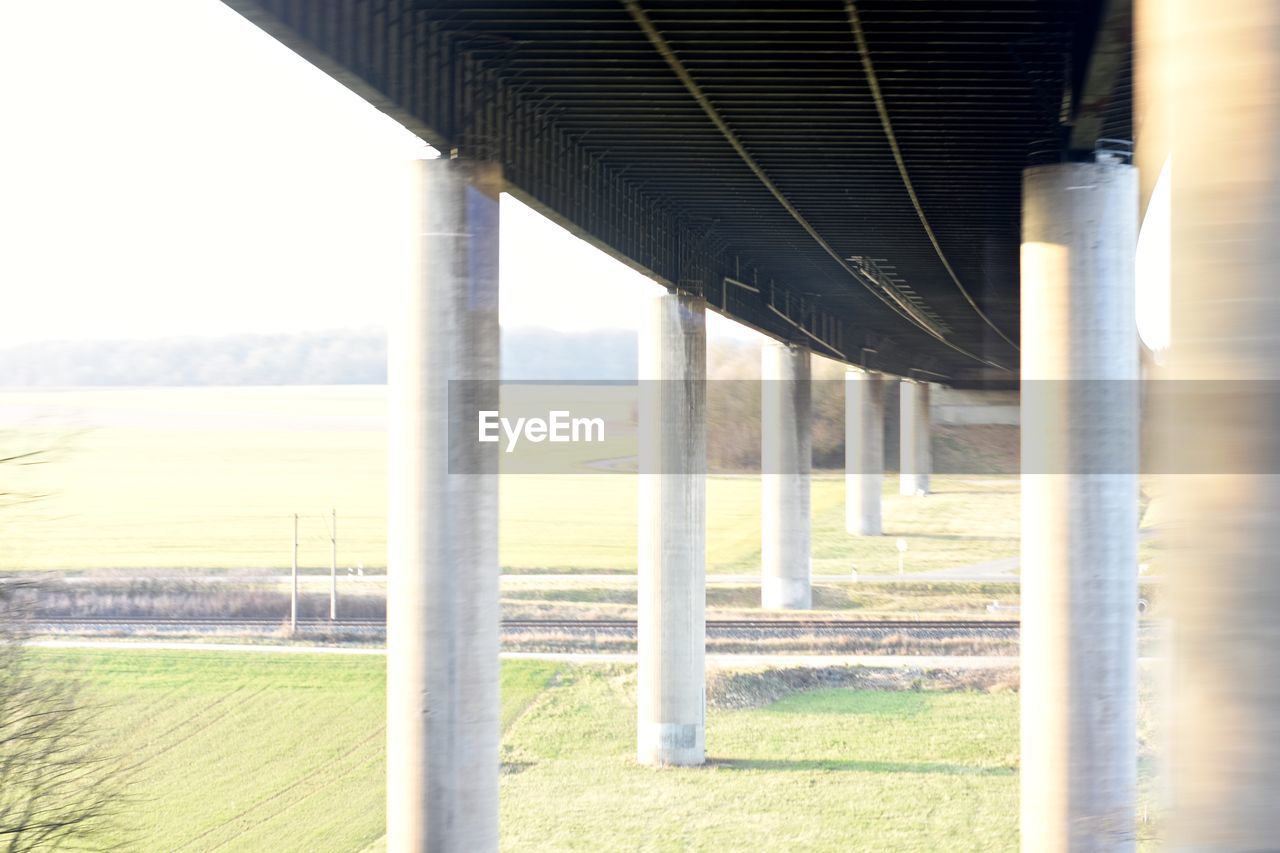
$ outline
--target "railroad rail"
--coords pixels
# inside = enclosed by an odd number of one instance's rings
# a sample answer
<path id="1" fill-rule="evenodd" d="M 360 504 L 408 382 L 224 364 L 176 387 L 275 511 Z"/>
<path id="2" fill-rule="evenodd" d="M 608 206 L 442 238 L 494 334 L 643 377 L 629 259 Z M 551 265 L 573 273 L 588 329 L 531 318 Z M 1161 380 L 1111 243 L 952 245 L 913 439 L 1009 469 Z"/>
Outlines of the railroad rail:
<path id="1" fill-rule="evenodd" d="M 982 631 L 1019 629 L 1018 620 L 973 619 L 969 620 L 864 620 L 829 619 L 713 619 L 706 622 L 708 632 L 720 630 L 815 630 L 838 631 L 877 630 L 961 630 Z M 31 626 L 40 629 L 100 627 L 105 628 L 148 628 L 278 629 L 288 624 L 288 619 L 199 618 L 183 619 L 68 617 L 32 619 Z M 504 629 L 543 629 L 636 631 L 636 620 L 604 619 L 504 619 L 501 624 Z M 298 628 L 386 628 L 384 619 L 334 619 L 298 619 Z"/>

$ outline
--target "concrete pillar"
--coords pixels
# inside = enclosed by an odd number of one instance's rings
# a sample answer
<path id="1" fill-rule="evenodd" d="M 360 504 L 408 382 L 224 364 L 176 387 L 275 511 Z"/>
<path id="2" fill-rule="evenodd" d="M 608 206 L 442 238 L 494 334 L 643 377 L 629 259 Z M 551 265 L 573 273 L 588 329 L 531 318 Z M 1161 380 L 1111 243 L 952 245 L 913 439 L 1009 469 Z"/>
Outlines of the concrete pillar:
<path id="1" fill-rule="evenodd" d="M 928 494 L 932 466 L 931 443 L 931 416 L 928 384 L 909 380 L 902 380 L 900 384 L 900 469 L 900 494 L 906 496 Z"/>
<path id="2" fill-rule="evenodd" d="M 867 371 L 848 370 L 845 375 L 845 396 L 846 528 L 850 534 L 874 536 L 882 534 L 881 505 L 884 463 L 884 386 L 880 375 Z"/>
<path id="3" fill-rule="evenodd" d="M 809 609 L 811 605 L 810 511 L 810 485 L 812 433 L 812 387 L 810 381 L 810 351 L 804 347 L 769 341 L 762 348 L 762 495 L 761 518 L 762 546 L 762 607 L 770 609 Z"/>
<path id="4" fill-rule="evenodd" d="M 1136 169 L 1124 164 L 1074 162 L 1031 168 L 1024 173 L 1021 266 L 1022 582 L 1021 625 L 1021 844 L 1024 851 L 1131 850 L 1135 848 L 1136 724 L 1138 345 L 1134 309 L 1134 265 L 1138 190 Z"/>
<path id="5" fill-rule="evenodd" d="M 498 201 L 502 175 L 494 165 L 434 159 L 412 164 L 412 249 L 406 277 L 395 292 L 389 327 L 387 766 L 387 849 L 397 851 L 496 850 L 498 845 L 499 719 L 499 620 L 497 510 L 497 445 L 457 440 L 450 454 L 449 435 L 475 436 L 477 409 L 497 409 L 499 353 L 498 300 Z M 450 394 L 450 380 L 495 380 L 469 383 Z"/>
<path id="6" fill-rule="evenodd" d="M 706 465 L 705 302 L 683 294 L 662 294 L 645 308 L 639 340 L 640 416 L 637 745 L 639 762 L 652 765 L 699 765 L 705 761 L 705 469 Z"/>
<path id="7" fill-rule="evenodd" d="M 1140 70 L 1140 83 L 1153 69 L 1168 87 L 1151 93 L 1164 104 L 1172 138 L 1171 341 L 1168 362 L 1170 408 L 1160 413 L 1164 429 L 1172 433 L 1163 468 L 1177 474 L 1162 483 L 1172 497 L 1168 572 L 1173 646 L 1169 802 L 1165 804 L 1170 849 L 1236 851 L 1274 849 L 1280 836 L 1280 453 L 1280 290 L 1280 102 L 1275 95 L 1280 73 L 1280 3 L 1256 0 L 1213 5 L 1202 0 L 1156 4 L 1149 1 L 1138 5 L 1140 62 L 1163 56 L 1164 68 Z M 1164 42 L 1149 50 L 1152 37 Z"/>

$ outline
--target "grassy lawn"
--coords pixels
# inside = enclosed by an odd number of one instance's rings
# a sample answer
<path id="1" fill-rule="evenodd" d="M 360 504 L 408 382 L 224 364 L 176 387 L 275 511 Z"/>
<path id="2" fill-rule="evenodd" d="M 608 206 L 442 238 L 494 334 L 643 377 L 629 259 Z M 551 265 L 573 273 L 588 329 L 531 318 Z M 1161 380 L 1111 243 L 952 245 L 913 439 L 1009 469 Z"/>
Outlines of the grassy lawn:
<path id="1" fill-rule="evenodd" d="M 502 665 L 503 719 L 502 833 L 504 849 L 761 849 L 1009 849 L 1016 845 L 1017 696 L 1009 693 L 893 693 L 837 689 L 795 694 L 760 708 L 708 712 L 709 767 L 656 771 L 633 763 L 634 673 L 630 667 L 565 667 L 521 660 Z M 79 652 L 39 650 L 43 667 L 84 674 L 90 699 L 103 708 L 98 723 L 113 752 L 130 766 L 131 793 L 116 839 L 132 850 L 377 850 L 383 830 L 383 659 L 160 652 Z"/>
<path id="2" fill-rule="evenodd" d="M 707 733 L 710 767 L 654 771 L 634 764 L 630 672 L 577 669 L 564 676 L 511 728 L 504 746 L 506 759 L 522 769 L 503 778 L 503 838 L 508 849 L 799 850 L 990 850 L 1017 847 L 1017 702 L 1016 695 L 888 693 L 836 689 L 793 695 L 760 709 L 709 712 Z"/>
<path id="3" fill-rule="evenodd" d="M 45 670 L 77 673 L 85 682 L 88 701 L 102 709 L 95 723 L 107 740 L 111 754 L 123 760 L 129 782 L 127 801 L 113 840 L 132 850 L 360 850 L 382 836 L 384 829 L 385 663 L 382 657 L 338 657 L 162 652 L 72 652 L 37 650 Z M 521 662 L 503 668 L 502 719 L 506 728 L 541 694 L 556 667 L 538 662 Z"/>
<path id="4" fill-rule="evenodd" d="M 6 507 L 5 535 L 0 541 L 0 569 L 285 569 L 290 563 L 293 513 L 300 513 L 300 560 L 304 570 L 328 571 L 330 508 L 338 512 L 340 569 L 359 566 L 380 570 L 385 564 L 385 434 L 381 427 L 382 389 L 370 387 L 323 388 L 199 388 L 0 392 L 0 410 L 14 427 L 0 435 L 4 449 L 53 449 L 47 464 L 7 470 L 3 491 L 41 495 L 39 500 Z M 845 534 L 842 477 L 829 473 L 815 475 L 812 492 L 814 573 L 897 572 L 896 538 L 908 539 L 908 571 L 952 567 L 1017 553 L 1018 495 L 1016 478 L 935 477 L 935 493 L 924 499 L 898 497 L 896 477 L 886 477 L 885 536 L 867 539 Z M 501 486 L 501 563 L 507 571 L 635 571 L 637 481 L 627 473 L 521 474 L 504 476 Z M 760 486 L 758 477 L 709 477 L 707 484 L 709 573 L 755 573 L 759 567 Z"/>
<path id="5" fill-rule="evenodd" d="M 129 783 L 114 842 L 129 850 L 283 849 L 357 850 L 382 833 L 384 680 L 382 659 L 328 658 L 152 652 L 67 653 L 41 652 L 48 666 L 82 671 L 90 701 L 103 707 L 97 723 L 110 753 L 124 759 Z"/>
<path id="6" fill-rule="evenodd" d="M 854 537 L 844 531 L 843 478 L 814 480 L 812 499 L 813 508 L 812 549 L 813 571 L 817 574 L 847 574 L 852 568 L 861 573 L 897 573 L 898 565 L 897 537 L 907 540 L 908 549 L 904 561 L 904 571 L 931 571 L 1013 556 L 1019 552 L 1020 491 L 1017 477 L 993 477 L 989 478 L 933 476 L 931 484 L 932 493 L 924 498 L 899 496 L 897 476 L 886 476 L 882 508 L 884 536 L 878 537 Z"/>

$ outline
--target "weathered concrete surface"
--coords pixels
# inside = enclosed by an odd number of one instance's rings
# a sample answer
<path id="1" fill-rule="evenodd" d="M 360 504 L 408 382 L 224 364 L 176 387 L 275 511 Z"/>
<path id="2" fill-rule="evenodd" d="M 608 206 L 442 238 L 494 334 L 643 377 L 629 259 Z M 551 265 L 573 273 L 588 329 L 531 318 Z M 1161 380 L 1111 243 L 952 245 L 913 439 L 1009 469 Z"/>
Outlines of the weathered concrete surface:
<path id="1" fill-rule="evenodd" d="M 1022 527 L 1021 844 L 1025 851 L 1130 850 L 1135 847 L 1137 616 L 1137 337 L 1134 313 L 1134 254 L 1137 220 L 1137 173 L 1133 167 L 1115 164 L 1065 163 L 1028 169 L 1024 175 L 1022 270 Z"/>
<path id="2" fill-rule="evenodd" d="M 1172 148 L 1171 327 L 1168 373 L 1179 391 L 1159 417 L 1171 434 L 1165 453 L 1171 465 L 1193 450 L 1218 456 L 1204 474 L 1171 477 L 1170 605 L 1174 624 L 1168 795 L 1168 839 L 1171 850 L 1274 850 L 1280 837 L 1280 575 L 1280 393 L 1280 289 L 1280 97 L 1280 4 L 1266 0 L 1213 4 L 1199 0 L 1171 3 L 1146 1 L 1138 4 L 1140 83 L 1157 83 L 1141 100 L 1160 104 Z M 1154 177 L 1163 165 L 1163 152 L 1142 167 Z"/>
<path id="3" fill-rule="evenodd" d="M 930 486 L 930 475 L 932 470 L 930 388 L 927 383 L 904 380 L 899 383 L 900 391 L 900 440 L 899 444 L 900 462 L 900 494 L 906 496 L 927 494 Z"/>
<path id="4" fill-rule="evenodd" d="M 853 535 L 878 536 L 882 531 L 881 509 L 884 467 L 884 382 L 878 373 L 850 369 L 845 376 L 845 478 L 846 530 Z"/>
<path id="5" fill-rule="evenodd" d="M 705 761 L 705 545 L 706 377 L 705 303 L 684 294 L 662 294 L 645 307 L 639 340 L 640 412 L 638 623 L 637 753 L 640 763 L 656 765 L 699 765 Z"/>
<path id="6" fill-rule="evenodd" d="M 762 347 L 762 422 L 762 493 L 761 516 L 762 554 L 762 607 L 770 609 L 807 609 L 811 608 L 810 511 L 810 490 L 812 451 L 812 395 L 809 349 L 771 341 Z"/>
<path id="7" fill-rule="evenodd" d="M 496 850 L 498 845 L 499 623 L 496 445 L 459 441 L 450 459 L 449 432 L 475 433 L 475 407 L 497 409 L 497 382 L 474 382 L 451 409 L 449 380 L 497 380 L 499 364 L 498 289 L 498 199 L 502 174 L 491 165 L 436 159 L 413 164 L 413 251 L 407 279 L 396 289 L 389 323 L 387 783 L 388 850 Z"/>

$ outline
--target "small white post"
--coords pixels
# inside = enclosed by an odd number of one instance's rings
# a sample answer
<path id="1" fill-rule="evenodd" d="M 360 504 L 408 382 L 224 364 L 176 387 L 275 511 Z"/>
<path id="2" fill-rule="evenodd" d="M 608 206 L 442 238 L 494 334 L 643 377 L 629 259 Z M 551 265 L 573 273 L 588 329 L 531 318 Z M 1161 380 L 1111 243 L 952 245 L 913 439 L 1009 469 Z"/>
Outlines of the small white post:
<path id="1" fill-rule="evenodd" d="M 337 617 L 337 561 L 336 556 L 337 552 L 336 543 L 336 507 L 331 512 L 331 574 L 330 597 L 330 613 L 329 617 L 331 621 L 336 621 Z"/>
<path id="2" fill-rule="evenodd" d="M 298 516 L 295 512 L 294 521 L 292 559 L 292 584 L 290 621 L 291 635 L 296 635 L 297 629 L 298 601 Z"/>

